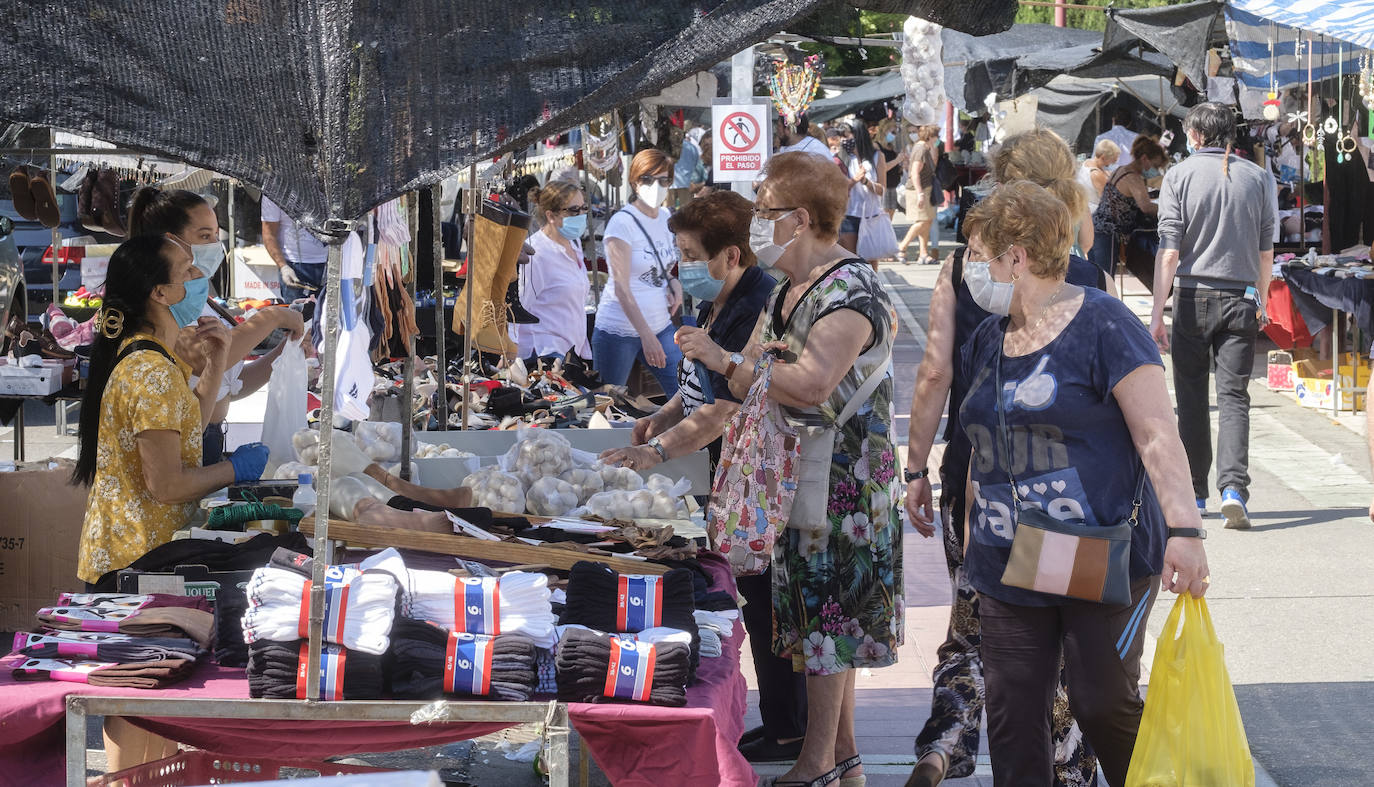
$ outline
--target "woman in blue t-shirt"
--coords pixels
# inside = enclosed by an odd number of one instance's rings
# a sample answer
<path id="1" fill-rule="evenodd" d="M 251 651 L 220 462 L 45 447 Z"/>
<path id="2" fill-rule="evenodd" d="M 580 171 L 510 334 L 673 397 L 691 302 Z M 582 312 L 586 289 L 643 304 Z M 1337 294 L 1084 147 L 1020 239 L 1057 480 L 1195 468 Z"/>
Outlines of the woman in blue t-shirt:
<path id="1" fill-rule="evenodd" d="M 1065 203 L 1034 182 L 1005 183 L 969 214 L 965 227 L 970 242 L 964 277 L 976 302 L 993 315 L 981 324 L 963 350 L 962 375 L 970 384 L 958 414 L 972 449 L 966 491 L 966 571 L 979 595 L 990 751 L 996 781 L 1011 774 L 1030 783 L 1050 784 L 1055 757 L 1050 741 L 1050 705 L 1063 656 L 1070 706 L 1111 785 L 1124 783 L 1143 707 L 1137 687 L 1146 620 L 1159 587 L 1200 596 L 1206 591 L 1207 563 L 1185 457 L 1164 380 L 1161 358 L 1143 323 L 1119 301 L 1099 291 L 1065 282 L 1073 224 Z M 1098 526 L 1114 525 L 1128 517 L 1142 464 L 1149 475 L 1142 514 L 1132 533 L 1130 605 L 1099 604 L 1010 586 L 1002 583 L 1017 526 L 1013 478 L 1022 508 L 1040 508 L 1058 520 Z M 1042 563 L 1074 557 L 1041 552 Z M 1003 409 L 1008 435 L 1000 432 L 998 409 Z M 999 353 L 1003 386 L 996 384 Z"/>

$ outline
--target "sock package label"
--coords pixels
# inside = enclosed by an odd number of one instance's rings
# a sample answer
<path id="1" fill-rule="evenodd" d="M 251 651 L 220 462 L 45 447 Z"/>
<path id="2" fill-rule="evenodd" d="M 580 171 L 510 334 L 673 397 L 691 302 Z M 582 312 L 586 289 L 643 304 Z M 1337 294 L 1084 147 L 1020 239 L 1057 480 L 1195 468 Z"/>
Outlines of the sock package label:
<path id="1" fill-rule="evenodd" d="M 656 659 L 656 648 L 653 644 L 623 640 L 613 635 L 610 639 L 610 652 L 605 685 L 603 691 L 603 696 L 646 702 L 650 699 Z"/>
<path id="2" fill-rule="evenodd" d="M 82 607 L 76 606 L 49 607 L 40 609 L 37 614 L 41 617 L 50 617 L 59 622 L 70 625 L 77 625 L 81 631 L 118 633 L 120 622 L 137 614 L 139 608 L 120 605 L 102 605 Z"/>
<path id="3" fill-rule="evenodd" d="M 499 577 L 462 577 L 454 585 L 454 631 L 471 634 L 500 635 L 499 588 Z"/>
<path id="4" fill-rule="evenodd" d="M 105 643 L 120 643 L 132 641 L 133 637 L 125 634 L 89 632 L 54 632 L 43 634 L 16 632 L 11 649 L 21 653 L 28 648 L 56 644 L 58 655 L 92 658 L 96 657 L 99 645 Z"/>
<path id="5" fill-rule="evenodd" d="M 336 701 L 345 699 L 343 691 L 346 657 L 347 651 L 342 646 L 330 643 L 323 643 L 321 652 L 320 689 L 319 699 L 327 701 Z M 305 699 L 307 695 L 307 677 L 309 662 L 309 642 L 301 642 L 300 647 L 296 680 L 296 699 Z"/>
<path id="6" fill-rule="evenodd" d="M 108 593 L 74 593 L 64 592 L 59 595 L 58 604 L 70 606 L 85 607 L 99 606 L 108 607 L 125 607 L 131 609 L 137 609 L 147 605 L 153 598 L 147 595 Z"/>
<path id="7" fill-rule="evenodd" d="M 88 683 L 90 673 L 103 667 L 112 666 L 108 663 L 77 659 L 27 659 L 17 665 L 14 671 L 34 675 L 45 674 L 48 679 L 58 681 Z"/>
<path id="8" fill-rule="evenodd" d="M 347 571 L 341 566 L 330 566 L 325 570 L 323 639 L 330 642 L 341 643 L 344 637 L 344 625 L 348 608 L 349 592 L 349 580 L 359 574 L 354 571 Z M 309 618 L 312 581 L 306 580 L 302 591 L 298 627 L 299 636 L 303 639 L 309 639 Z"/>
<path id="9" fill-rule="evenodd" d="M 489 694 L 494 650 L 494 637 L 460 632 L 451 632 L 447 641 L 444 676 L 444 687 L 448 693 L 482 696 Z"/>
<path id="10" fill-rule="evenodd" d="M 636 632 L 661 625 L 663 604 L 661 578 L 657 576 L 631 575 L 621 574 L 618 580 L 617 605 L 617 630 L 623 632 Z"/>

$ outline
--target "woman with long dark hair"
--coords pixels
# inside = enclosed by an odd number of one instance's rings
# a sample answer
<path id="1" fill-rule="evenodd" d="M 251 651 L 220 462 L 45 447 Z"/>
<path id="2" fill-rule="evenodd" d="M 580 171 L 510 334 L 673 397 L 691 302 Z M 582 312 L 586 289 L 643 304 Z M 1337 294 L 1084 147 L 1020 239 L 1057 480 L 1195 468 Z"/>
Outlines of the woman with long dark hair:
<path id="1" fill-rule="evenodd" d="M 858 236 L 862 220 L 882 211 L 880 195 L 883 187 L 877 174 L 882 163 L 881 156 L 873 145 L 865 123 L 856 118 L 843 127 L 842 156 L 850 181 L 849 196 L 837 243 L 843 248 L 852 252 L 857 250 Z"/>
<path id="2" fill-rule="evenodd" d="M 206 360 L 199 399 L 189 386 L 190 367 L 172 351 L 182 327 L 172 311 L 188 299 L 188 283 L 201 277 L 190 252 L 166 238 L 143 236 L 126 241 L 112 254 L 80 418 L 80 451 L 72 483 L 91 486 L 79 549 L 78 578 L 92 584 L 110 570 L 125 567 L 154 547 L 170 541 L 173 533 L 188 523 L 196 503 L 202 496 L 236 481 L 258 480 L 265 466 L 268 450 L 259 443 L 241 447 L 229 461 L 201 467 L 202 400 L 217 391 L 229 343 L 228 332 L 214 319 L 199 323 L 195 337 Z M 142 731 L 116 716 L 106 719 L 106 746 L 110 770 L 119 770 L 174 753 L 176 745 Z"/>
<path id="3" fill-rule="evenodd" d="M 129 236 L 164 236 L 191 254 L 196 268 L 204 276 L 187 282 L 188 298 L 172 312 L 182 327 L 193 326 L 201 317 L 215 317 L 229 329 L 227 366 L 221 376 L 215 396 L 205 408 L 206 424 L 203 440 L 203 464 L 210 465 L 222 460 L 224 443 L 223 423 L 231 400 L 250 395 L 262 387 L 270 377 L 272 365 L 285 345 L 284 341 L 255 361 L 245 363 L 244 358 L 277 329 L 287 332 L 291 341 L 298 341 L 304 336 L 304 323 L 300 313 L 284 306 L 261 309 L 241 323 L 236 323 L 209 300 L 209 282 L 225 258 L 217 217 L 204 197 L 191 191 L 145 187 L 135 193 L 129 213 Z M 184 331 L 174 351 L 195 367 L 202 365 L 192 331 Z"/>

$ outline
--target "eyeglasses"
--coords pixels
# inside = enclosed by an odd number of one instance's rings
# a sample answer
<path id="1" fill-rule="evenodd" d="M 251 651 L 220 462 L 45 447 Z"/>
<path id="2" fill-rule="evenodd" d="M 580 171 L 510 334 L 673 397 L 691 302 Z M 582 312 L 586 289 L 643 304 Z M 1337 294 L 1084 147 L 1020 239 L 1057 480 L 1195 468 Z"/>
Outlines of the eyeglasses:
<path id="1" fill-rule="evenodd" d="M 656 183 L 661 186 L 670 187 L 673 180 L 671 176 L 663 176 L 655 177 L 646 175 L 639 178 L 637 182 L 639 185 L 648 186 Z"/>
<path id="2" fill-rule="evenodd" d="M 752 211 L 752 215 L 757 217 L 768 218 L 765 214 L 775 214 L 798 210 L 799 206 L 779 207 L 755 206 Z"/>
<path id="3" fill-rule="evenodd" d="M 585 205 L 571 207 L 565 208 L 561 211 L 564 216 L 576 216 L 588 212 L 589 208 Z"/>

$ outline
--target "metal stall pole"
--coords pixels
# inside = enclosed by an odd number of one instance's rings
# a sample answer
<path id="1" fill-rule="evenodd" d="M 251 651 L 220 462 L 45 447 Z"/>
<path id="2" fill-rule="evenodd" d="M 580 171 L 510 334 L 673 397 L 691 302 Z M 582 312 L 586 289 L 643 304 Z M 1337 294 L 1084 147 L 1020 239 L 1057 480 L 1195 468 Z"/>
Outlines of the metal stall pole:
<path id="1" fill-rule="evenodd" d="M 52 304 L 59 305 L 59 256 L 61 240 L 60 223 L 58 228 L 53 228 L 51 232 L 51 240 L 53 259 L 51 271 Z M 50 151 L 49 156 L 50 182 L 55 192 L 57 182 L 56 129 L 49 128 L 49 135 Z"/>
<path id="2" fill-rule="evenodd" d="M 472 337 L 475 327 L 473 321 L 473 290 L 472 286 L 475 264 L 475 224 L 479 207 L 481 203 L 477 191 L 476 164 L 477 134 L 474 130 L 472 137 L 472 157 L 469 169 L 469 186 L 463 201 L 464 212 L 467 217 L 467 262 L 464 286 L 466 319 L 463 340 L 462 383 L 462 411 L 461 430 L 466 431 L 469 427 L 469 402 L 471 379 L 467 366 L 472 352 Z M 447 418 L 447 410 L 445 406 L 445 418 Z"/>
<path id="3" fill-rule="evenodd" d="M 436 372 L 438 387 L 432 406 L 432 412 L 436 413 L 440 431 L 446 432 L 448 421 L 446 333 L 450 329 L 446 322 L 445 299 L 443 291 L 443 270 L 444 254 L 441 252 L 433 256 L 433 278 L 435 301 Z"/>
<path id="4" fill-rule="evenodd" d="M 400 409 L 402 416 L 402 455 L 400 471 L 400 477 L 405 480 L 411 480 L 411 458 L 413 451 L 413 428 L 414 410 L 415 340 L 413 334 L 406 343 L 403 371 L 402 404 Z M 409 272 L 403 272 L 403 285 L 408 274 L 412 306 L 414 302 L 415 273 L 418 256 L 418 215 L 419 191 L 408 193 L 406 198 L 408 227 L 410 239 L 408 251 Z"/>
<path id="5" fill-rule="evenodd" d="M 328 534 L 329 500 L 331 487 L 332 443 L 337 348 L 339 343 L 339 310 L 342 306 L 340 295 L 341 251 L 350 223 L 332 218 L 326 222 L 326 230 L 329 234 L 328 256 L 324 288 L 320 295 L 321 302 L 317 304 L 316 315 L 324 312 L 324 348 L 321 366 L 321 399 L 317 489 L 318 503 L 314 513 L 315 521 L 314 557 L 310 590 L 307 684 L 307 700 L 318 701 L 320 692 L 319 677 L 324 609 L 325 569 L 330 557 Z"/>
<path id="6" fill-rule="evenodd" d="M 235 215 L 235 201 L 236 179 L 226 178 L 227 188 L 226 210 L 227 218 L 228 244 L 228 253 L 225 280 L 225 292 L 220 293 L 222 297 L 228 298 L 232 297 L 234 290 L 234 269 L 235 253 L 237 246 L 237 227 Z"/>

